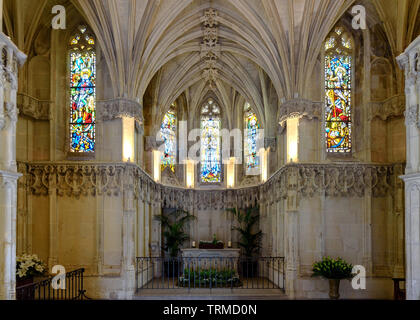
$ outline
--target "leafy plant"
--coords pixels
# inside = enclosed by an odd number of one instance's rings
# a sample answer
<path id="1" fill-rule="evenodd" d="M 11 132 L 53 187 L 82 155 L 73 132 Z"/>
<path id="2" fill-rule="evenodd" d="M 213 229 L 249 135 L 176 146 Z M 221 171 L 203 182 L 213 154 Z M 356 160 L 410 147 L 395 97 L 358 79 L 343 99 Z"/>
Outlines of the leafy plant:
<path id="1" fill-rule="evenodd" d="M 182 246 L 184 242 L 190 239 L 189 235 L 185 233 L 184 228 L 187 222 L 194 220 L 196 217 L 192 215 L 188 212 L 180 209 L 176 209 L 171 215 L 155 215 L 155 219 L 161 222 L 163 230 L 164 242 L 164 250 L 168 251 L 171 257 L 177 257 Z"/>
<path id="2" fill-rule="evenodd" d="M 23 255 L 16 257 L 16 275 L 19 280 L 29 278 L 36 276 L 43 276 L 46 271 L 46 267 L 44 263 L 40 260 L 36 254 L 31 255 L 27 254 L 23 254 Z"/>
<path id="3" fill-rule="evenodd" d="M 227 209 L 227 211 L 232 213 L 239 223 L 239 227 L 232 227 L 232 230 L 237 230 L 240 234 L 240 240 L 239 245 L 243 248 L 245 256 L 248 258 L 250 258 L 255 254 L 259 252 L 262 235 L 263 235 L 261 230 L 256 231 L 258 232 L 253 232 L 254 225 L 259 221 L 259 207 L 257 206 L 255 207 L 249 207 L 245 209 L 241 210 L 234 208 Z"/>
<path id="4" fill-rule="evenodd" d="M 339 257 L 340 258 L 333 259 L 329 257 L 325 257 L 320 261 L 313 263 L 313 272 L 312 276 L 321 276 L 328 279 L 347 279 L 352 277 L 352 272 L 353 266 L 345 261 Z"/>
<path id="5" fill-rule="evenodd" d="M 179 286 L 192 286 L 209 287 L 210 285 L 216 287 L 231 287 L 229 286 L 237 287 L 241 285 L 241 280 L 240 282 L 239 276 L 235 270 L 227 268 L 226 269 L 218 270 L 212 268 L 208 269 L 203 269 L 185 268 L 183 274 L 179 279 Z"/>

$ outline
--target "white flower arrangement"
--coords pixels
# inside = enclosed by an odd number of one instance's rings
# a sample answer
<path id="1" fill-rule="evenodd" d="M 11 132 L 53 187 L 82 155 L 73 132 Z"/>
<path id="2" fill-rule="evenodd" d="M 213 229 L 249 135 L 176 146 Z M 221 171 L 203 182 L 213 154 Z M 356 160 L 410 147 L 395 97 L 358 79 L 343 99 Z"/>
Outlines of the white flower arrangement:
<path id="1" fill-rule="evenodd" d="M 44 274 L 46 270 L 44 263 L 40 260 L 36 254 L 31 255 L 27 254 L 20 255 L 16 259 L 16 275 L 18 279 L 21 279 L 36 276 L 40 276 Z"/>

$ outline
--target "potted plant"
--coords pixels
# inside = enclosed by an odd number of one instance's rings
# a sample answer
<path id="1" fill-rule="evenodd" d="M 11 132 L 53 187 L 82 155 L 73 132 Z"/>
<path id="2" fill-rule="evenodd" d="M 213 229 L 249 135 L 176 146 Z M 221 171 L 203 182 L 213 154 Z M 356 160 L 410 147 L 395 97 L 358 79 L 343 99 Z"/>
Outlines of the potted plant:
<path id="1" fill-rule="evenodd" d="M 353 266 L 340 258 L 333 259 L 329 257 L 325 257 L 320 261 L 313 263 L 313 272 L 312 276 L 320 276 L 325 278 L 329 280 L 329 295 L 331 299 L 338 299 L 340 295 L 339 294 L 339 287 L 341 279 L 349 279 L 353 277 L 352 272 Z"/>
<path id="2" fill-rule="evenodd" d="M 233 214 L 239 224 L 239 226 L 232 227 L 232 230 L 235 230 L 239 232 L 240 236 L 239 246 L 243 249 L 243 252 L 246 259 L 242 264 L 242 272 L 248 275 L 254 276 L 258 274 L 258 261 L 253 260 L 254 256 L 259 253 L 261 240 L 263 234 L 261 230 L 255 231 L 255 226 L 259 220 L 259 207 L 258 206 L 254 207 L 249 207 L 245 209 L 241 210 L 236 208 L 226 209 Z"/>
<path id="3" fill-rule="evenodd" d="M 193 220 L 197 218 L 188 212 L 184 210 L 179 209 L 175 209 L 172 214 L 166 214 L 156 215 L 155 219 L 161 222 L 162 227 L 163 231 L 164 242 L 163 249 L 168 253 L 170 258 L 167 264 L 164 263 L 164 271 L 166 266 L 169 273 L 174 273 L 174 275 L 178 273 L 178 264 L 175 260 L 178 256 L 181 248 L 184 242 L 190 239 L 189 235 L 184 230 L 186 223 Z"/>
<path id="4" fill-rule="evenodd" d="M 46 271 L 46 267 L 44 263 L 40 260 L 36 254 L 31 255 L 27 254 L 25 254 L 16 257 L 16 287 L 18 287 L 33 283 L 34 277 L 44 275 Z"/>

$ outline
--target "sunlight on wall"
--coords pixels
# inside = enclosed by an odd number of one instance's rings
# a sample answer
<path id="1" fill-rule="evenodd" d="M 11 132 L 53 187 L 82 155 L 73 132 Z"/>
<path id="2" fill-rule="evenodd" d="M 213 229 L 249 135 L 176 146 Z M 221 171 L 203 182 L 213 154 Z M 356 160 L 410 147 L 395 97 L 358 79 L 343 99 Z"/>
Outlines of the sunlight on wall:
<path id="1" fill-rule="evenodd" d="M 268 178 L 268 155 L 269 149 L 265 150 L 266 149 L 262 148 L 259 150 L 260 156 L 261 166 L 261 182 L 266 182 Z"/>
<path id="2" fill-rule="evenodd" d="M 298 160 L 298 130 L 299 118 L 290 118 L 292 119 L 287 119 L 287 162 L 297 162 Z"/>
<path id="3" fill-rule="evenodd" d="M 123 132 L 123 161 L 126 162 L 135 162 L 134 147 L 134 137 L 135 127 L 134 118 L 128 117 L 124 117 L 122 118 Z"/>
<path id="4" fill-rule="evenodd" d="M 227 164 L 227 187 L 229 188 L 233 188 L 235 185 L 235 157 L 231 157 L 230 159 L 229 157 L 229 161 Z"/>
<path id="5" fill-rule="evenodd" d="M 158 150 L 153 150 L 152 154 L 153 158 L 153 178 L 156 182 L 160 182 L 161 178 L 161 152 Z"/>
<path id="6" fill-rule="evenodd" d="M 187 188 L 194 188 L 195 174 L 195 164 L 193 160 L 186 160 L 186 184 Z"/>

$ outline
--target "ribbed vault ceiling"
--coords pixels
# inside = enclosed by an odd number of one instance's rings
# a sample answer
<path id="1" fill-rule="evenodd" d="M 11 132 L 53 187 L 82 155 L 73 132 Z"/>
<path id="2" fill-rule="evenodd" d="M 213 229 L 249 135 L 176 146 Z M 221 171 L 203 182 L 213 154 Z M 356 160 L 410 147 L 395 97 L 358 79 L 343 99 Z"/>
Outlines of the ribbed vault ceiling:
<path id="1" fill-rule="evenodd" d="M 417 36 L 419 0 L 260 0 L 216 0 L 212 1 L 194 0 L 117 0 L 61 0 L 69 9 L 73 6 L 81 13 L 94 32 L 105 57 L 112 79 L 112 85 L 115 97 L 142 98 L 153 83 L 155 106 L 160 114 L 180 95 L 191 90 L 189 103 L 195 106 L 209 91 L 214 91 L 221 101 L 232 101 L 237 94 L 252 103 L 259 114 L 263 116 L 270 88 L 274 88 L 279 102 L 299 97 L 305 98 L 305 90 L 317 60 L 323 41 L 333 26 L 354 3 L 361 3 L 367 6 L 369 23 L 383 22 L 383 28 L 388 39 L 394 55 L 399 53 Z M 60 1 L 5 0 L 5 21 L 6 29 L 13 39 L 25 52 L 29 52 L 40 23 L 51 18 L 50 7 Z M 217 10 L 218 57 L 212 65 L 213 70 L 210 83 L 202 55 L 201 45 L 203 41 L 203 14 L 208 7 Z"/>

